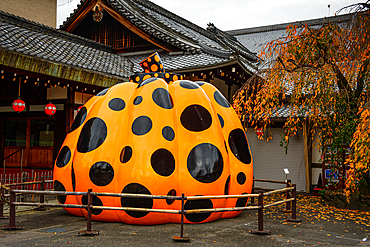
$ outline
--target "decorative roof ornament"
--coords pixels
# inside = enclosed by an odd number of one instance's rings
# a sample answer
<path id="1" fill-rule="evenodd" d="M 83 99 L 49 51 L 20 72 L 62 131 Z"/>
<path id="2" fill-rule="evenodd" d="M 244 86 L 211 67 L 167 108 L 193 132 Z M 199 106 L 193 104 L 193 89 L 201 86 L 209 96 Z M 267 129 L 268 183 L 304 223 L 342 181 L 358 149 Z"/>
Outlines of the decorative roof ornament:
<path id="1" fill-rule="evenodd" d="M 104 11 L 103 7 L 102 7 L 98 4 L 97 4 L 93 7 L 92 12 L 93 10 L 93 20 L 96 22 L 100 22 L 102 20 L 103 16 L 103 9 Z"/>
<path id="2" fill-rule="evenodd" d="M 213 33 L 216 33 L 216 28 L 214 24 L 213 23 L 209 23 L 207 24 L 208 28 L 207 26 L 207 31 L 209 31 Z"/>
<path id="3" fill-rule="evenodd" d="M 134 82 L 139 84 L 139 87 L 145 83 L 144 81 L 150 78 L 162 78 L 168 83 L 183 79 L 183 76 L 179 74 L 165 72 L 161 59 L 158 53 L 156 52 L 151 55 L 142 61 L 140 62 L 140 66 L 144 69 L 144 73 L 136 74 L 129 77 L 130 82 Z"/>

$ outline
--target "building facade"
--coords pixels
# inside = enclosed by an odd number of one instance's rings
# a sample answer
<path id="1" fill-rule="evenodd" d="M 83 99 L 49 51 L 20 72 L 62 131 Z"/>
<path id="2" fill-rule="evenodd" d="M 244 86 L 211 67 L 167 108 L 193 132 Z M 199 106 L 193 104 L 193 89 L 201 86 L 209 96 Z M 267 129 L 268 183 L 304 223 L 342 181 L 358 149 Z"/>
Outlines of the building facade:
<path id="1" fill-rule="evenodd" d="M 127 80 L 132 75 L 142 72 L 139 62 L 154 52 L 158 52 L 167 71 L 182 74 L 186 79 L 206 81 L 215 85 L 229 101 L 236 90 L 254 73 L 258 60 L 255 54 L 246 49 L 236 38 L 218 29 L 212 24 L 204 29 L 148 1 L 136 0 L 119 1 L 115 0 L 82 0 L 77 8 L 59 29 L 53 28 L 0 10 L 0 85 L 2 89 L 0 93 L 0 160 L 2 160 L 3 172 L 7 169 L 52 169 L 62 143 L 71 126 L 79 106 L 83 105 L 91 96 L 106 88 Z M 25 103 L 25 110 L 18 113 L 12 109 L 12 102 L 20 97 Z M 56 113 L 50 117 L 44 113 L 44 106 L 51 101 L 57 107 Z"/>

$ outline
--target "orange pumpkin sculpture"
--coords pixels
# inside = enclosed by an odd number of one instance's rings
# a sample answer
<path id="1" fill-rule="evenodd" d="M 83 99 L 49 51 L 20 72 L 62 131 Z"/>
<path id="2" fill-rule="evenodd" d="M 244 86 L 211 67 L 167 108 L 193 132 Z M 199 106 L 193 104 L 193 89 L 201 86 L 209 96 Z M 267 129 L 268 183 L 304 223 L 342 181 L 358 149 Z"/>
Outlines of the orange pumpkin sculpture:
<path id="1" fill-rule="evenodd" d="M 251 192 L 253 177 L 253 166 L 248 143 L 240 122 L 236 114 L 228 102 L 214 86 L 208 83 L 182 80 L 182 76 L 165 72 L 156 53 L 141 63 L 147 73 L 131 77 L 129 82 L 121 83 L 104 90 L 90 99 L 78 113 L 59 153 L 54 170 L 54 189 L 60 191 L 76 191 L 85 192 L 90 188 L 95 192 L 106 192 L 160 195 L 179 195 L 183 193 L 187 196 L 202 195 L 239 195 Z M 100 221 L 114 221 L 144 225 L 180 222 L 180 215 L 176 214 L 114 210 L 101 210 L 93 209 L 92 219 Z M 181 210 L 181 201 L 176 200 L 123 198 L 117 197 L 93 196 L 93 206 L 128 207 Z M 237 207 L 244 207 L 248 199 L 227 198 L 229 199 L 205 199 L 185 202 L 185 209 L 195 209 Z M 241 211 L 228 212 L 185 214 L 185 223 L 202 223 L 237 216 Z M 58 196 L 59 202 L 63 204 L 87 204 L 87 196 L 68 196 Z M 83 209 L 64 208 L 72 215 L 86 216 L 87 211 Z M 149 73 L 149 69 L 156 70 Z"/>

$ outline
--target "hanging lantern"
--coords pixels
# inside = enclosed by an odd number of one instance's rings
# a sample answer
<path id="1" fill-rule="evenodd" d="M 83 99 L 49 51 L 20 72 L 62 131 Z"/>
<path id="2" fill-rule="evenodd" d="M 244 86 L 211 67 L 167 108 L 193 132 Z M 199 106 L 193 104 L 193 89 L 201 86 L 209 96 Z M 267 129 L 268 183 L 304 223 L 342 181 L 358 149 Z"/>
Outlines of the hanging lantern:
<path id="1" fill-rule="evenodd" d="M 56 107 L 55 105 L 51 103 L 51 82 L 50 84 L 49 99 L 50 103 L 46 104 L 44 110 L 46 114 L 50 116 L 54 115 L 56 111 Z"/>
<path id="2" fill-rule="evenodd" d="M 45 104 L 45 109 L 44 109 L 46 114 L 50 116 L 54 115 L 56 111 L 56 106 L 50 102 L 50 104 L 49 102 L 46 106 Z"/>
<path id="3" fill-rule="evenodd" d="M 19 113 L 25 110 L 25 103 L 22 99 L 18 98 L 19 99 L 14 100 L 12 104 L 12 106 L 13 110 L 17 112 L 18 113 Z"/>
<path id="4" fill-rule="evenodd" d="M 263 132 L 262 128 L 257 128 L 256 131 L 255 130 L 257 136 L 262 136 L 263 134 Z"/>
<path id="5" fill-rule="evenodd" d="M 24 101 L 20 99 L 20 92 L 21 82 L 21 78 L 19 78 L 19 86 L 18 95 L 18 99 L 14 100 L 12 104 L 12 106 L 13 110 L 17 112 L 18 113 L 19 113 L 25 110 L 25 103 Z M 15 74 L 14 74 L 15 76 L 17 75 Z"/>

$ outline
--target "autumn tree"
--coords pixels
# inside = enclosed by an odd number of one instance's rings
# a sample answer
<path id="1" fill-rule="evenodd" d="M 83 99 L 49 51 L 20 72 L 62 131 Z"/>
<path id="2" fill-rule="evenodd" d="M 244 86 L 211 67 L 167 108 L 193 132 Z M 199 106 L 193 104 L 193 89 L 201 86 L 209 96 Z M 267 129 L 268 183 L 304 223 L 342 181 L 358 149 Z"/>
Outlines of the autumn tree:
<path id="1" fill-rule="evenodd" d="M 349 10 L 350 14 L 343 16 L 343 20 L 337 20 L 341 17 L 328 19 L 320 26 L 309 26 L 304 23 L 300 26 L 288 26 L 286 30 L 287 36 L 283 39 L 279 39 L 268 43 L 259 55 L 264 64 L 260 70 L 248 81 L 243 85 L 234 97 L 233 106 L 246 127 L 262 128 L 265 133 L 278 109 L 285 108 L 289 110 L 289 116 L 284 124 L 285 132 L 282 138 L 284 146 L 288 147 L 290 137 L 297 134 L 298 130 L 305 124 L 309 126 L 307 134 L 311 140 L 315 132 L 319 129 L 321 147 L 325 152 L 329 151 L 334 165 L 340 165 L 343 150 L 350 148 L 351 154 L 348 163 L 351 167 L 350 171 L 352 175 L 346 182 L 347 193 L 356 191 L 359 184 L 355 181 L 365 181 L 364 176 L 369 170 L 370 144 L 370 113 L 368 107 L 370 82 L 369 78 L 370 70 L 370 35 L 369 1 L 366 2 L 348 6 L 340 11 Z"/>

